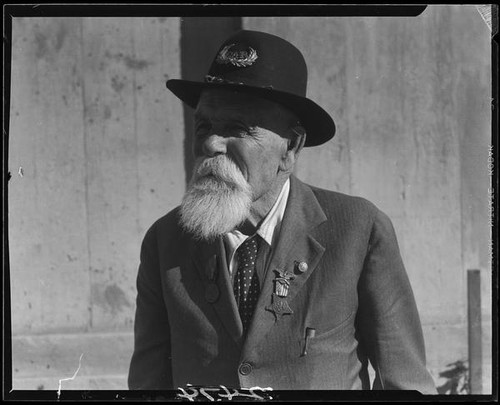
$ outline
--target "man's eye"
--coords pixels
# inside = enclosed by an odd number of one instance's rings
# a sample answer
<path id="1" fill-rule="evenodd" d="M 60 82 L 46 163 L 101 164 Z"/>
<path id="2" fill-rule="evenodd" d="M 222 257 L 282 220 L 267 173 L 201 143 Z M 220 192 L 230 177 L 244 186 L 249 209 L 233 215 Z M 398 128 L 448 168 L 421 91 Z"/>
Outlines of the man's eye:
<path id="1" fill-rule="evenodd" d="M 226 127 L 226 130 L 230 136 L 243 136 L 247 134 L 248 134 L 249 130 L 246 126 L 239 124 L 233 124 Z"/>

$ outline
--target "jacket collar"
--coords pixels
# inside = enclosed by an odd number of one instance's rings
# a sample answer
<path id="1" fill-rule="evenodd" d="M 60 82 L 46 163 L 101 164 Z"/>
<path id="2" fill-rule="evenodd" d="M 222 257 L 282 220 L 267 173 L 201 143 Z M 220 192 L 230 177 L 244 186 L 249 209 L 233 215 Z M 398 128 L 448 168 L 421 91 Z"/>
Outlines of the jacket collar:
<path id="1" fill-rule="evenodd" d="M 303 183 L 295 177 L 291 176 L 290 194 L 282 224 L 280 236 L 275 249 L 273 249 L 270 262 L 256 308 L 254 317 L 244 344 L 243 355 L 264 338 L 274 324 L 280 321 L 281 316 L 272 310 L 273 296 L 276 275 L 275 270 L 286 271 L 293 274 L 294 278 L 290 282 L 289 290 L 286 301 L 290 304 L 317 266 L 325 249 L 315 236 L 315 228 L 327 220 L 326 216 L 310 187 Z M 303 262 L 307 264 L 307 271 L 300 272 L 297 265 Z M 286 314 L 285 316 L 293 316 L 293 314 Z"/>

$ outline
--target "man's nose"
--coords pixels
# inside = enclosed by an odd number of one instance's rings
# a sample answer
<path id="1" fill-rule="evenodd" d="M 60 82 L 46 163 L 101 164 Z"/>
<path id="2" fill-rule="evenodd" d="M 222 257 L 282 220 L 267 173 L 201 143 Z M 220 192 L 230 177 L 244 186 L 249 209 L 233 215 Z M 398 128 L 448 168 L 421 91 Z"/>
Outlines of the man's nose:
<path id="1" fill-rule="evenodd" d="M 221 154 L 225 154 L 227 150 L 227 138 L 220 135 L 214 133 L 210 135 L 203 141 L 202 146 L 202 151 L 203 155 L 211 157 Z"/>

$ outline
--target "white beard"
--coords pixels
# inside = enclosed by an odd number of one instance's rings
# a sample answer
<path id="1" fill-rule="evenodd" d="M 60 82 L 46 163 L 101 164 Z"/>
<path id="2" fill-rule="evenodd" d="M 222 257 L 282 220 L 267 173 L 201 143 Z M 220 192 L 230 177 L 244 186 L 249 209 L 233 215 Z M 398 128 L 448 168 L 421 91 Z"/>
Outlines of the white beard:
<path id="1" fill-rule="evenodd" d="M 180 211 L 180 222 L 182 227 L 197 239 L 212 241 L 222 235 L 235 229 L 248 218 L 252 201 L 252 195 L 250 186 L 235 163 L 224 155 L 219 155 L 215 157 L 196 162 L 192 178 L 182 201 Z"/>

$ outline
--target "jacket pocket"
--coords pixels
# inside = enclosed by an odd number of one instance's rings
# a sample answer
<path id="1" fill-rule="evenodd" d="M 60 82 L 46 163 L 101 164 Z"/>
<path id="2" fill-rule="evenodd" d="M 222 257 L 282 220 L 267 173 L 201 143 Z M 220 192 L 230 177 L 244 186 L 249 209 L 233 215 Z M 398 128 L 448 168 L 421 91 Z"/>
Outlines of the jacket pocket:
<path id="1" fill-rule="evenodd" d="M 356 311 L 353 311 L 342 321 L 329 330 L 323 331 L 318 334 L 317 332 L 312 339 L 318 339 L 326 337 L 332 337 L 341 332 L 346 325 L 349 324 L 355 315 Z M 309 328 L 314 328 L 314 325 L 310 325 Z M 316 331 L 319 329 L 321 328 L 317 328 Z M 305 336 L 305 331 L 304 333 L 304 338 Z"/>
<path id="2" fill-rule="evenodd" d="M 342 321 L 330 329 L 317 333 L 320 329 L 320 325 L 311 325 L 306 327 L 299 341 L 300 351 L 300 355 L 304 356 L 310 353 L 316 353 L 323 350 L 328 349 L 328 351 L 334 351 L 340 348 L 339 344 L 343 342 L 347 337 L 354 334 L 354 326 L 352 322 L 356 312 L 353 311 Z M 308 330 L 314 329 L 314 333 L 308 332 Z M 319 326 L 316 329 L 315 326 Z"/>

